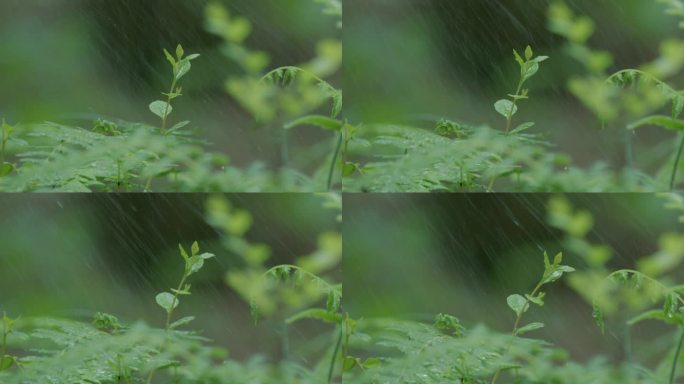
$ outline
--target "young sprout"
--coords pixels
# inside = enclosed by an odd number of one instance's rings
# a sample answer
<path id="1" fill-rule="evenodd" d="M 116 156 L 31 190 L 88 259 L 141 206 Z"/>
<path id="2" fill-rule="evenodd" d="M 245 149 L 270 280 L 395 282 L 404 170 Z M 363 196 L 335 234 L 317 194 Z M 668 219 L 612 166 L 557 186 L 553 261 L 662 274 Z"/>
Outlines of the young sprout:
<path id="1" fill-rule="evenodd" d="M 547 253 L 544 251 L 544 271 L 541 279 L 530 293 L 522 295 L 518 294 L 514 294 L 507 297 L 507 305 L 515 312 L 516 316 L 512 332 L 515 337 L 537 329 L 543 328 L 544 324 L 540 322 L 533 322 L 520 327 L 520 325 L 523 315 L 530 309 L 530 303 L 540 306 L 544 305 L 545 292 L 541 292 L 541 288 L 545 285 L 556 281 L 561 278 L 564 273 L 569 273 L 576 270 L 572 267 L 562 264 L 562 253 L 556 254 L 552 263 L 550 261 Z M 490 383 L 495 384 L 502 370 L 498 369 Z"/>
<path id="2" fill-rule="evenodd" d="M 199 57 L 199 54 L 192 54 L 184 57 L 185 53 L 180 43 L 176 48 L 175 57 L 164 48 L 164 53 L 166 58 L 172 66 L 173 72 L 173 77 L 170 89 L 168 93 L 161 93 L 168 98 L 164 101 L 159 100 L 152 102 L 149 106 L 150 111 L 161 118 L 162 121 L 160 129 L 162 133 L 166 133 L 167 119 L 173 110 L 171 101 L 178 97 L 182 96 L 182 87 L 177 86 L 178 81 L 189 72 L 192 66 L 191 61 Z M 175 131 L 188 123 L 182 122 L 171 128 L 169 131 Z"/>
<path id="3" fill-rule="evenodd" d="M 158 294 L 155 299 L 158 305 L 164 309 L 167 313 L 165 328 L 168 330 L 173 329 L 188 323 L 194 319 L 193 317 L 186 317 L 171 324 L 172 315 L 175 308 L 179 305 L 179 301 L 178 297 L 182 295 L 187 296 L 191 294 L 190 290 L 191 285 L 186 282 L 189 276 L 199 271 L 204 266 L 204 261 L 213 257 L 216 255 L 209 253 L 205 253 L 199 254 L 199 244 L 195 241 L 191 247 L 191 254 L 189 255 L 179 243 L 179 251 L 185 262 L 185 268 L 179 284 L 176 289 L 171 288 L 169 292 L 163 292 Z"/>
<path id="4" fill-rule="evenodd" d="M 517 133 L 532 127 L 535 123 L 526 123 L 522 124 L 511 131 L 512 118 L 517 113 L 518 109 L 517 104 L 519 100 L 528 99 L 529 90 L 523 87 L 526 81 L 535 75 L 539 71 L 540 63 L 548 59 L 548 56 L 541 56 L 535 57 L 531 47 L 527 46 L 524 55 L 524 59 L 515 49 L 513 51 L 516 62 L 520 65 L 520 79 L 515 93 L 508 95 L 510 99 L 502 99 L 497 101 L 494 105 L 495 110 L 500 114 L 505 117 L 507 121 L 506 128 L 506 132 Z"/>
<path id="5" fill-rule="evenodd" d="M 5 157 L 6 147 L 9 140 L 14 129 L 13 127 L 6 123 L 4 119 L 0 125 L 0 177 L 6 176 L 13 172 L 15 167 L 12 163 L 5 162 Z"/>

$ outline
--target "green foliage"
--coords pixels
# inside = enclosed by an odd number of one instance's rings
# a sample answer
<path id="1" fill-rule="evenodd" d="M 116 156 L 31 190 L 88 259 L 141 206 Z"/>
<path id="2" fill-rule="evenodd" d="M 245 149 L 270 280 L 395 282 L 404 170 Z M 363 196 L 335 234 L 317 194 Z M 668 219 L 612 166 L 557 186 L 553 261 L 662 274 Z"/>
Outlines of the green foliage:
<path id="1" fill-rule="evenodd" d="M 345 383 L 417 383 L 428 384 L 452 382 L 473 384 L 510 383 L 543 384 L 583 383 L 587 382 L 639 384 L 656 383 L 675 383 L 683 374 L 677 369 L 684 337 L 668 338 L 673 348 L 666 351 L 649 351 L 650 360 L 644 362 L 631 358 L 630 345 L 625 346 L 626 361 L 621 364 L 611 363 L 603 356 L 582 356 L 582 363 L 571 361 L 569 353 L 545 341 L 529 338 L 530 332 L 544 328 L 541 322 L 523 323 L 522 318 L 532 307 L 544 305 L 546 298 L 542 289 L 552 283 L 559 284 L 566 282 L 591 304 L 593 292 L 608 292 L 606 297 L 613 309 L 603 307 L 603 301 L 594 301 L 592 310 L 585 315 L 593 316 L 602 327 L 611 326 L 614 316 L 624 317 L 628 330 L 644 321 L 658 321 L 681 328 L 684 320 L 684 287 L 675 283 L 666 286 L 660 281 L 673 281 L 684 260 L 684 246 L 679 235 L 666 234 L 659 250 L 653 255 L 640 258 L 637 262 L 639 270 L 621 270 L 609 272 L 608 267 L 612 254 L 610 246 L 590 243 L 586 238 L 592 231 L 594 223 L 590 212 L 574 209 L 565 197 L 555 196 L 548 204 L 548 222 L 564 232 L 563 245 L 586 266 L 577 270 L 564 264 L 560 253 L 551 259 L 545 254 L 543 260 L 544 269 L 535 287 L 527 294 L 511 294 L 506 301 L 515 319 L 512 333 L 505 333 L 490 329 L 483 325 L 463 326 L 455 316 L 437 314 L 434 324 L 390 318 L 365 318 L 357 321 L 350 343 L 352 353 L 362 356 L 373 356 L 375 363 L 370 367 L 351 369 L 345 375 Z M 668 194 L 663 196 L 666 201 L 666 208 L 684 212 L 683 196 Z M 618 330 L 611 330 L 611 341 L 618 335 Z M 617 311 L 618 305 L 625 305 L 628 310 Z M 589 280 L 594 274 L 600 274 L 599 280 Z M 653 277 L 644 273 L 643 268 L 651 270 Z"/>
<path id="2" fill-rule="evenodd" d="M 109 313 L 96 313 L 91 322 L 74 320 L 36 317 L 12 319 L 4 315 L 0 324 L 3 334 L 0 355 L 0 382 L 10 384 L 47 383 L 59 384 L 88 383 L 111 384 L 126 383 L 297 384 L 317 384 L 339 380 L 342 369 L 341 344 L 334 341 L 341 332 L 330 332 L 330 345 L 312 344 L 316 349 L 306 361 L 285 357 L 278 363 L 259 355 L 241 361 L 230 359 L 228 350 L 216 345 L 197 331 L 183 330 L 195 317 L 174 318 L 181 300 L 188 300 L 192 289 L 187 280 L 208 265 L 204 261 L 214 258 L 213 254 L 201 252 L 196 241 L 188 248 L 179 245 L 179 253 L 184 265 L 178 286 L 156 295 L 155 300 L 166 316 L 165 326 L 161 328 L 152 327 L 142 321 L 124 323 Z M 298 323 L 312 320 L 334 325 L 338 331 L 351 326 L 351 319 L 343 319 L 341 283 L 331 283 L 332 277 L 324 279 L 311 271 L 322 274 L 338 266 L 341 254 L 340 234 L 326 233 L 319 238 L 319 247 L 310 254 L 297 258 L 297 265 L 276 265 L 247 283 L 264 284 L 268 289 L 268 299 L 284 311 L 268 313 L 258 309 L 263 316 L 269 316 L 286 331 Z M 245 265 L 238 270 L 246 275 L 256 270 L 262 271 L 270 253 L 270 247 L 263 244 L 250 244 L 244 238 L 252 224 L 251 213 L 236 209 L 224 198 L 216 195 L 207 202 L 207 215 L 210 223 L 226 234 L 224 247 L 241 257 Z M 338 210 L 340 197 L 336 195 L 320 196 L 324 207 Z M 249 287 L 242 287 L 230 278 L 229 283 L 251 304 Z M 374 362 L 366 360 L 361 362 L 370 368 Z M 227 276 L 234 276 L 236 272 L 231 267 Z M 289 343 L 286 335 L 283 340 L 285 350 Z"/>
<path id="3" fill-rule="evenodd" d="M 32 191 L 76 192 L 101 191 L 238 191 L 242 192 L 275 191 L 324 191 L 334 187 L 342 170 L 339 155 L 343 124 L 338 118 L 342 108 L 342 92 L 325 79 L 336 74 L 341 64 L 341 43 L 334 39 L 321 39 L 316 50 L 317 55 L 309 62 L 267 72 L 270 59 L 267 53 L 250 51 L 244 44 L 251 32 L 251 23 L 244 18 L 232 15 L 219 3 L 210 3 L 206 9 L 206 29 L 225 40 L 221 51 L 244 71 L 244 75 L 228 79 L 225 89 L 260 122 L 275 126 L 283 132 L 282 159 L 279 169 L 273 170 L 258 162 L 245 168 L 232 167 L 226 155 L 209 152 L 209 144 L 195 134 L 196 129 L 189 120 L 170 121 L 176 112 L 174 108 L 183 91 L 179 82 L 187 78 L 200 54 L 187 54 L 180 43 L 172 53 L 164 49 L 163 54 L 170 67 L 171 83 L 167 92 L 162 93 L 163 99 L 152 101 L 147 108 L 160 120 L 157 128 L 146 124 L 97 119 L 90 128 L 52 123 L 31 124 L 11 126 L 3 121 L 0 139 L 0 190 L 17 192 Z M 324 155 L 318 145 L 300 149 L 291 162 L 286 130 L 301 126 L 311 126 L 333 131 L 336 140 L 322 142 L 331 149 Z M 326 14 L 337 15 L 342 5 L 336 0 L 322 1 Z M 330 99 L 332 105 L 330 117 L 318 116 L 316 111 Z M 282 73 L 281 85 L 261 80 L 267 74 L 274 78 Z M 325 157 L 320 166 L 310 167 L 311 159 Z M 294 168 L 309 169 L 310 175 L 306 175 Z M 283 87 L 282 80 L 287 80 L 287 87 Z"/>
<path id="4" fill-rule="evenodd" d="M 361 127 L 352 136 L 356 141 L 345 147 L 351 160 L 345 160 L 343 187 L 348 191 L 387 192 L 497 191 L 556 192 L 666 191 L 677 186 L 677 169 L 681 164 L 684 151 L 684 135 L 679 118 L 684 107 L 684 95 L 665 81 L 681 73 L 684 66 L 684 41 L 669 38 L 661 43 L 660 56 L 636 69 L 623 70 L 611 75 L 609 71 L 613 64 L 613 54 L 595 49 L 588 45 L 598 26 L 589 17 L 578 15 L 562 0 L 555 0 L 550 3 L 547 14 L 548 29 L 567 40 L 561 51 L 580 65 L 580 71 L 570 76 L 566 88 L 606 126 L 617 125 L 628 128 L 617 132 L 616 137 L 624 143 L 624 161 L 600 160 L 585 168 L 574 166 L 571 158 L 554 150 L 555 144 L 547 142 L 542 135 L 529 133 L 531 128 L 540 129 L 534 122 L 513 123 L 514 117 L 520 114 L 520 102 L 529 98 L 528 81 L 540 71 L 540 64 L 549 57 L 536 55 L 530 46 L 523 53 L 513 50 L 514 58 L 519 68 L 515 92 L 494 103 L 494 110 L 506 120 L 505 134 L 486 126 L 466 124 L 455 119 L 437 118 L 433 127 L 402 124 L 355 125 Z M 637 164 L 632 142 L 635 128 L 648 125 L 657 125 L 675 131 L 683 137 L 673 149 L 673 163 L 659 164 Z M 682 16 L 681 1 L 663 0 L 669 14 Z M 667 104 L 671 117 L 662 116 L 656 112 Z M 648 152 L 649 157 L 661 157 L 658 153 Z M 641 170 L 640 166 L 649 170 L 649 175 Z"/>
<path id="5" fill-rule="evenodd" d="M 240 66 L 245 73 L 241 76 L 234 76 L 226 80 L 225 89 L 247 111 L 261 124 L 282 130 L 281 157 L 286 164 L 289 160 L 289 144 L 287 140 L 287 130 L 300 126 L 312 126 L 327 130 L 340 131 L 343 123 L 338 117 L 342 110 L 342 90 L 335 87 L 326 79 L 335 75 L 341 66 L 342 56 L 341 42 L 336 39 L 321 39 L 316 48 L 317 56 L 308 62 L 280 67 L 266 71 L 270 58 L 265 52 L 253 51 L 244 42 L 251 32 L 251 24 L 245 19 L 231 16 L 230 12 L 221 4 L 215 2 L 209 4 L 206 9 L 206 29 L 222 38 L 224 42 L 221 51 L 226 57 Z M 340 132 L 329 153 L 327 180 L 327 190 L 332 190 L 335 169 L 343 170 L 343 164 L 338 161 L 342 137 Z M 315 0 L 324 6 L 323 13 L 341 18 L 342 14 L 341 2 L 337 0 Z M 328 99 L 331 104 L 330 118 L 320 116 L 315 113 Z"/>
<path id="6" fill-rule="evenodd" d="M 544 192 L 567 191 L 650 191 L 655 189 L 657 184 L 649 177 L 636 171 L 614 172 L 606 164 L 598 163 L 588 169 L 582 169 L 572 164 L 568 156 L 550 151 L 550 145 L 537 136 L 523 132 L 510 134 L 483 126 L 477 127 L 457 123 L 459 134 L 447 137 L 422 129 L 401 125 L 365 125 L 349 144 L 349 153 L 365 154 L 369 147 L 367 142 L 371 140 L 376 157 L 362 166 L 356 165 L 358 169 L 344 180 L 344 187 L 346 191 L 394 192 L 471 191 L 525 191 Z M 441 129 L 445 127 L 442 122 L 436 126 Z"/>
<path id="7" fill-rule="evenodd" d="M 226 250 L 239 258 L 240 264 L 230 268 L 226 274 L 225 280 L 249 305 L 255 323 L 263 319 L 276 319 L 284 325 L 283 343 L 287 345 L 287 334 L 289 327 L 301 321 L 312 320 L 334 325 L 337 329 L 337 333 L 341 335 L 346 323 L 342 308 L 342 284 L 333 282 L 333 278 L 325 275 L 332 274 L 341 262 L 342 252 L 342 241 L 341 234 L 334 232 L 323 232 L 318 237 L 318 247 L 310 253 L 296 258 L 294 264 L 279 264 L 269 267 L 268 262 L 271 257 L 271 249 L 267 244 L 252 243 L 246 238 L 252 226 L 253 219 L 249 212 L 233 207 L 229 201 L 221 196 L 212 196 L 206 204 L 207 221 L 225 235 L 223 245 Z M 341 347 L 341 341 L 334 345 L 326 346 L 324 353 L 319 365 L 326 365 L 329 383 L 340 369 L 341 358 L 338 352 Z M 321 194 L 323 207 L 341 211 L 341 200 L 339 195 L 333 194 Z"/>

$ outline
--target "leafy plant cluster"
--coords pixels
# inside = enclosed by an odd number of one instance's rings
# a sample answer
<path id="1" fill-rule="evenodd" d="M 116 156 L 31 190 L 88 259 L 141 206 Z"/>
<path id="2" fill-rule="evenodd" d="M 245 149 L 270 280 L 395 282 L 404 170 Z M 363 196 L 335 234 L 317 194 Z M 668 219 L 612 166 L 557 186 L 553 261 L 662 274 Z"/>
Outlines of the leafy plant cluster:
<path id="1" fill-rule="evenodd" d="M 268 72 L 269 58 L 265 52 L 252 52 L 243 44 L 251 31 L 250 21 L 240 17 L 232 17 L 220 3 L 210 3 L 206 9 L 206 29 L 222 37 L 225 42 L 222 52 L 241 67 L 245 75 L 226 80 L 226 90 L 261 123 L 283 132 L 282 142 L 283 162 L 276 170 L 258 162 L 245 168 L 234 167 L 225 154 L 212 152 L 190 121 L 175 119 L 174 106 L 183 94 L 181 83 L 191 71 L 193 61 L 201 60 L 199 53 L 187 54 L 180 44 L 172 53 L 164 49 L 163 54 L 170 66 L 170 86 L 160 99 L 149 104 L 149 109 L 159 120 L 158 125 L 98 119 L 89 126 L 81 127 L 49 122 L 37 124 L 13 124 L 2 121 L 0 156 L 0 191 L 52 191 L 56 192 L 119 191 L 323 191 L 331 189 L 338 183 L 340 165 L 338 159 L 341 146 L 341 123 L 337 118 L 342 106 L 342 92 L 322 78 L 333 76 L 338 71 L 341 61 L 341 42 L 326 38 L 318 44 L 318 55 L 309 62 L 296 66 L 279 68 Z M 297 156 L 290 160 L 287 130 L 306 125 L 333 131 L 335 139 L 316 145 L 310 150 L 297 149 Z M 317 1 L 326 13 L 341 19 L 341 4 L 336 0 Z M 326 100 L 332 100 L 332 111 L 327 117 L 314 114 Z"/>
<path id="2" fill-rule="evenodd" d="M 684 107 L 684 93 L 664 81 L 679 74 L 684 66 L 684 43 L 679 39 L 671 38 L 661 44 L 659 57 L 635 69 L 625 69 L 612 74 L 608 71 L 613 65 L 613 56 L 608 52 L 591 48 L 588 43 L 595 30 L 595 24 L 589 17 L 576 15 L 562 0 L 550 3 L 548 14 L 548 29 L 566 40 L 564 52 L 582 67 L 584 73 L 571 76 L 566 88 L 593 113 L 606 129 L 627 128 L 617 130 L 615 137 L 624 143 L 624 162 L 613 165 L 600 160 L 587 168 L 576 167 L 568 156 L 554 151 L 554 146 L 537 133 L 529 133 L 535 122 L 513 123 L 522 102 L 531 98 L 526 86 L 542 68 L 548 56 L 536 56 L 529 46 L 522 54 L 514 50 L 513 55 L 520 68 L 515 92 L 495 102 L 493 110 L 506 119 L 501 127 L 477 126 L 447 119 L 436 120 L 432 127 L 385 124 L 359 125 L 350 137 L 349 154 L 358 162 L 345 174 L 344 189 L 351 191 L 416 192 L 421 191 L 575 191 L 594 192 L 617 191 L 663 191 L 675 189 L 678 185 L 677 171 L 681 164 L 684 138 L 673 149 L 669 142 L 638 154 L 634 153 L 633 137 L 635 129 L 646 126 L 658 126 L 681 133 L 684 127 L 679 117 Z M 682 3 L 678 0 L 664 0 L 667 14 L 682 18 Z M 668 102 L 671 106 L 671 113 L 664 115 L 657 114 Z"/>
<path id="3" fill-rule="evenodd" d="M 681 234 L 667 233 L 661 237 L 660 248 L 653 254 L 636 259 L 636 269 L 610 270 L 607 263 L 612 259 L 612 250 L 608 245 L 591 243 L 586 237 L 593 227 L 593 216 L 587 211 L 574 209 L 564 197 L 558 196 L 551 199 L 548 206 L 548 222 L 564 234 L 562 244 L 582 266 L 576 269 L 563 263 L 563 255 L 559 253 L 551 259 L 545 253 L 539 280 L 527 293 L 513 293 L 504 300 L 511 311 L 511 332 L 503 332 L 488 328 L 481 323 L 467 326 L 452 315 L 437 314 L 433 323 L 387 318 L 365 318 L 358 321 L 350 340 L 351 355 L 372 359 L 373 365 L 355 367 L 345 374 L 345 383 L 461 383 L 476 384 L 517 383 L 677 383 L 684 375 L 682 364 L 682 331 L 684 312 L 683 291 L 677 276 L 684 258 L 684 242 Z M 533 332 L 544 327 L 542 322 L 524 320 L 533 308 L 543 306 L 548 299 L 546 292 L 550 285 L 565 282 L 587 302 L 585 317 L 593 317 L 600 331 L 620 335 L 617 339 L 625 344 L 622 362 L 614 363 L 604 356 L 586 356 L 585 362 L 574 362 L 565 350 L 546 341 L 534 338 Z M 640 326 L 643 321 L 659 322 L 670 326 L 661 342 L 649 342 L 651 347 L 639 345 L 629 337 L 631 328 Z M 664 195 L 666 209 L 684 210 L 684 201 L 680 195 Z M 612 336 L 605 343 L 617 343 Z"/>
<path id="4" fill-rule="evenodd" d="M 102 383 L 228 383 L 232 384 L 273 383 L 308 383 L 339 382 L 342 368 L 338 339 L 344 322 L 341 313 L 342 287 L 328 274 L 338 265 L 341 254 L 341 239 L 339 234 L 331 232 L 320 235 L 318 248 L 308 255 L 298 258 L 294 264 L 265 266 L 271 252 L 268 245 L 251 243 L 244 238 L 252 223 L 251 213 L 233 207 L 225 198 L 217 196 L 207 201 L 207 219 L 223 234 L 225 251 L 236 254 L 244 264 L 230 267 L 225 282 L 237 291 L 252 308 L 256 320 L 272 322 L 285 330 L 299 322 L 321 322 L 338 328 L 327 331 L 329 342 L 290 346 L 287 333 L 283 333 L 283 351 L 297 351 L 296 355 L 285 354 L 281 361 L 274 361 L 263 355 L 257 355 L 245 361 L 231 360 L 228 348 L 217 345 L 189 326 L 195 317 L 184 313 L 181 303 L 191 299 L 192 277 L 205 267 L 217 268 L 211 261 L 219 256 L 201 251 L 198 242 L 192 243 L 189 249 L 179 244 L 179 257 L 183 262 L 177 285 L 150 298 L 150 304 L 156 301 L 160 316 L 153 323 L 164 324 L 159 328 L 142 321 L 124 323 L 112 314 L 94 313 L 92 320 L 45 318 L 11 318 L 5 314 L 0 325 L 2 336 L 0 347 L 0 382 L 9 384 L 48 383 Z M 339 195 L 323 195 L 324 207 L 338 209 Z"/>

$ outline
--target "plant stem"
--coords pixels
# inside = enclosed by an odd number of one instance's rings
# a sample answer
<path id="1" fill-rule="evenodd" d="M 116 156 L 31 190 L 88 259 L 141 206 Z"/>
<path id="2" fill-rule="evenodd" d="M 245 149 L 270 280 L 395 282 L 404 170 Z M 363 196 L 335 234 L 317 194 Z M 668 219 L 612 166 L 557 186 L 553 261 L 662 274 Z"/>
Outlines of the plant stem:
<path id="1" fill-rule="evenodd" d="M 289 332 L 289 327 L 287 322 L 284 322 L 282 329 L 281 339 L 282 343 L 281 347 L 282 349 L 282 354 L 285 361 L 289 360 L 290 351 Z"/>
<path id="2" fill-rule="evenodd" d="M 165 328 L 168 332 L 173 312 L 178 301 L 177 296 L 178 298 L 178 291 L 182 290 L 182 288 L 188 276 L 185 272 L 184 275 L 180 282 L 178 287 L 174 293 L 173 300 L 171 307 L 167 314 L 167 316 Z"/>
<path id="3" fill-rule="evenodd" d="M 512 106 L 507 117 L 507 123 L 506 130 L 507 134 L 510 130 L 512 121 L 513 113 L 514 109 L 515 111 L 517 100 L 517 98 L 513 98 Z M 522 87 L 524 83 L 524 77 L 521 77 L 521 79 L 516 90 L 515 95 L 519 95 L 522 89 Z"/>
<path id="4" fill-rule="evenodd" d="M 631 170 L 633 167 L 634 162 L 633 151 L 633 147 L 632 132 L 628 130 L 625 130 L 625 135 L 626 135 L 624 139 L 625 141 L 625 161 L 627 168 Z"/>
<path id="5" fill-rule="evenodd" d="M 682 346 L 684 343 L 684 327 L 682 327 L 681 335 L 679 340 L 673 360 L 671 371 L 670 373 L 669 384 L 674 384 L 677 363 L 681 352 Z"/>
<path id="6" fill-rule="evenodd" d="M 333 353 L 328 373 L 328 384 L 332 383 L 333 377 L 334 372 L 335 362 L 337 358 L 338 352 L 340 348 L 343 336 L 344 333 L 342 324 L 341 326 L 340 324 L 340 329 L 336 344 Z"/>
<path id="7" fill-rule="evenodd" d="M 334 171 L 341 148 L 343 140 L 343 134 L 341 131 L 339 137 L 336 147 L 331 163 L 328 176 L 327 186 L 327 190 L 330 191 L 332 188 L 333 179 Z"/>
<path id="8" fill-rule="evenodd" d="M 670 181 L 670 191 L 674 190 L 676 179 L 677 169 L 682 156 L 682 154 L 684 150 L 684 134 L 682 134 L 682 136 L 677 154 L 674 163 Z"/>
<path id="9" fill-rule="evenodd" d="M 2 131 L 2 135 L 1 139 L 2 139 L 0 151 L 0 166 L 4 165 L 6 143 L 7 141 L 6 134 L 4 126 L 4 119 L 3 122 L 2 126 L 0 126 L 0 130 Z"/>
<path id="10" fill-rule="evenodd" d="M 178 287 L 174 293 L 173 300 L 170 310 L 168 311 L 165 326 L 165 330 L 168 332 L 170 328 L 170 324 L 173 312 L 177 303 L 178 291 L 180 291 L 188 276 L 186 272 L 184 272 L 183 276 L 180 282 Z M 146 383 L 151 384 L 153 378 L 156 371 L 156 368 L 151 370 L 148 376 Z M 165 342 L 164 344 L 166 344 L 166 340 Z"/>
<path id="11" fill-rule="evenodd" d="M 512 332 L 513 336 L 516 336 L 517 330 L 523 315 L 525 311 L 522 311 L 517 315 Z M 543 280 L 541 280 L 529 295 L 529 297 L 534 297 L 539 289 L 543 286 Z M 501 373 L 501 369 L 498 369 L 492 379 L 491 384 L 495 384 L 499 377 Z M 526 300 L 523 308 L 528 305 L 529 305 L 530 301 L 526 296 Z"/>
<path id="12" fill-rule="evenodd" d="M 283 167 L 287 166 L 289 162 L 289 137 L 288 130 L 286 129 L 282 129 L 281 142 L 280 155 L 281 159 L 280 160 Z"/>
<path id="13" fill-rule="evenodd" d="M 8 331 L 7 330 L 4 321 L 3 322 L 3 333 L 2 344 L 0 354 L 0 367 L 4 366 L 4 362 L 5 356 L 7 353 L 7 347 L 6 349 Z"/>
<path id="14" fill-rule="evenodd" d="M 174 77 L 172 83 L 171 88 L 168 95 L 167 94 L 167 99 L 162 119 L 161 132 L 164 133 L 167 124 L 168 110 L 172 99 L 171 96 L 174 92 L 176 85 L 177 82 L 176 73 L 174 73 Z"/>

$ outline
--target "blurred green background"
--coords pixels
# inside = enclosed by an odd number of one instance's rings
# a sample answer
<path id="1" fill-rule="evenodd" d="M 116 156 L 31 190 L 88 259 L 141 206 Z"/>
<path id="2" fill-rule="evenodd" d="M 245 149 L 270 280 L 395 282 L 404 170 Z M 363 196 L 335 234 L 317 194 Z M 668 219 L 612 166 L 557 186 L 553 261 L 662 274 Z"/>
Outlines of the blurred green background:
<path id="1" fill-rule="evenodd" d="M 511 331 L 515 316 L 506 303 L 507 295 L 529 293 L 542 276 L 544 250 L 551 256 L 564 251 L 563 263 L 575 267 L 578 271 L 587 270 L 587 263 L 570 250 L 562 232 L 547 223 L 547 204 L 552 194 L 479 194 L 443 195 L 407 194 L 363 195 L 347 194 L 345 198 L 344 263 L 345 308 L 353 318 L 391 317 L 431 322 L 437 313 L 447 313 L 459 317 L 467 328 L 480 323 L 505 334 Z M 593 215 L 594 227 L 587 235 L 588 242 L 608 245 L 614 249 L 614 257 L 608 264 L 608 269 L 635 268 L 636 258 L 654 254 L 659 248 L 660 235 L 668 232 L 681 233 L 683 224 L 678 222 L 679 212 L 664 208 L 666 199 L 653 194 L 572 194 L 565 196 L 576 210 L 587 210 Z M 546 287 L 545 306 L 532 308 L 525 317 L 527 322 L 542 321 L 547 327 L 525 336 L 547 340 L 570 352 L 573 358 L 583 362 L 598 354 L 606 354 L 617 359 L 624 359 L 621 329 L 625 314 L 609 316 L 606 334 L 602 335 L 592 318 L 592 306 L 568 286 L 565 275 L 560 281 Z M 646 322 L 633 328 L 633 349 L 649 360 L 671 346 L 673 329 L 656 322 Z M 681 284 L 682 264 L 673 273 L 672 285 Z"/>
<path id="2" fill-rule="evenodd" d="M 493 108 L 493 103 L 516 90 L 519 71 L 511 50 L 523 51 L 529 43 L 537 55 L 550 56 L 536 76 L 528 82 L 531 99 L 521 102 L 516 122 L 534 121 L 537 125 L 529 132 L 543 133 L 555 146 L 554 150 L 570 154 L 578 165 L 586 166 L 598 160 L 603 160 L 615 166 L 624 166 L 624 125 L 609 126 L 602 130 L 599 120 L 567 90 L 566 83 L 570 77 L 586 73 L 580 63 L 571 58 L 564 48 L 566 40 L 548 30 L 546 14 L 551 0 L 345 0 L 344 67 L 344 86 L 346 95 L 345 115 L 354 123 L 407 123 L 435 129 L 429 122 L 443 117 L 475 125 L 485 124 L 503 130 L 506 122 Z M 660 45 L 666 39 L 681 38 L 683 31 L 677 28 L 679 18 L 664 15 L 665 5 L 652 0 L 567 0 L 566 4 L 578 15 L 585 15 L 595 21 L 595 33 L 588 43 L 590 47 L 611 52 L 615 59 L 608 72 L 634 67 L 658 57 Z M 636 159 L 645 168 L 651 170 L 648 160 L 671 152 L 673 133 L 647 129 L 636 133 L 635 144 Z M 680 74 L 667 81 L 678 89 L 684 76 Z M 668 139 L 666 148 L 654 146 Z"/>
<path id="3" fill-rule="evenodd" d="M 97 117 L 158 124 L 158 118 L 149 112 L 147 105 L 168 90 L 171 74 L 161 49 L 173 50 L 180 42 L 188 53 L 199 53 L 203 56 L 193 63 L 193 69 L 183 82 L 184 96 L 174 106 L 174 117 L 180 120 L 189 120 L 212 145 L 211 150 L 228 154 L 235 165 L 243 166 L 257 160 L 272 163 L 278 161 L 279 130 L 259 129 L 249 115 L 223 90 L 226 77 L 243 75 L 240 68 L 220 53 L 221 39 L 204 31 L 204 9 L 210 0 L 148 1 L 126 0 L 8 0 L 0 2 L 0 115 L 11 124 L 41 122 L 46 120 L 73 124 L 88 128 Z M 341 38 L 334 17 L 322 15 L 322 7 L 313 1 L 287 0 L 218 0 L 235 16 L 244 16 L 252 22 L 253 32 L 246 43 L 251 49 L 269 52 L 272 67 L 300 64 L 315 56 L 316 43 L 323 38 Z M 319 130 L 305 128 L 292 134 L 291 142 L 304 145 L 322 137 Z"/>
<path id="4" fill-rule="evenodd" d="M 205 204 L 209 196 L 202 194 L 94 194 L 8 195 L 0 196 L 0 310 L 12 316 L 52 316 L 90 321 L 94 313 L 100 311 L 114 314 L 127 323 L 139 320 L 163 328 L 166 314 L 155 302 L 155 294 L 178 285 L 184 263 L 178 252 L 178 242 L 188 249 L 196 239 L 202 251 L 216 254 L 217 258 L 207 261 L 201 273 L 191 278 L 193 294 L 183 301 L 177 310 L 179 317 L 194 315 L 197 319 L 187 328 L 200 331 L 228 350 L 233 358 L 243 359 L 258 353 L 274 359 L 281 358 L 280 319 L 265 318 L 256 326 L 251 318 L 249 305 L 227 286 L 224 279 L 228 271 L 243 267 L 238 256 L 225 250 L 221 244 L 224 235 L 205 221 Z M 272 248 L 272 256 L 266 264 L 292 263 L 295 258 L 311 254 L 317 248 L 318 234 L 327 231 L 339 232 L 338 210 L 323 208 L 324 199 L 318 196 L 299 194 L 225 195 L 233 206 L 251 212 L 254 224 L 245 237 L 252 243 L 265 243 Z M 308 347 L 329 341 L 322 329 L 305 321 L 290 328 L 293 358 L 303 358 Z"/>

